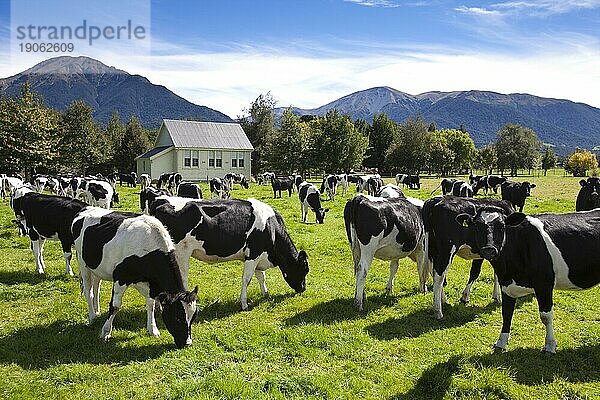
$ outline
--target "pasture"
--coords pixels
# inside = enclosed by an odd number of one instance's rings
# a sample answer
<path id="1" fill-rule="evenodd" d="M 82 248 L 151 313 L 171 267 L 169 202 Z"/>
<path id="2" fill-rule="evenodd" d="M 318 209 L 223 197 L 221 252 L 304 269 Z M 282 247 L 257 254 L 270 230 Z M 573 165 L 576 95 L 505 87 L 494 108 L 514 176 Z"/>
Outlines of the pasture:
<path id="1" fill-rule="evenodd" d="M 110 298 L 110 283 L 102 284 L 101 315 L 90 328 L 86 325 L 88 310 L 77 279 L 65 275 L 61 250 L 57 241 L 45 244 L 46 276 L 37 275 L 28 239 L 18 237 L 8 199 L 0 204 L 0 398 L 9 398 L 292 398 L 431 399 L 454 398 L 593 398 L 600 394 L 600 325 L 598 288 L 582 292 L 555 292 L 555 329 L 559 348 L 554 357 L 540 352 L 545 340 L 535 298 L 531 296 L 518 300 L 507 352 L 492 355 L 491 347 L 500 333 L 501 307 L 491 301 L 493 277 L 491 266 L 485 261 L 480 279 L 476 282 L 468 306 L 457 303 L 468 277 L 470 262 L 457 258 L 449 272 L 446 292 L 450 305 L 444 308 L 445 319 L 439 323 L 432 314 L 432 294 L 419 294 L 416 265 L 408 259 L 401 260 L 392 297 L 384 295 L 390 264 L 375 260 L 367 278 L 365 311 L 359 313 L 353 308 L 354 282 L 352 259 L 345 235 L 342 208 L 355 191 L 322 204 L 330 209 L 323 226 L 314 224 L 314 213 L 309 213 L 309 224 L 302 224 L 297 193 L 274 200 L 271 187 L 252 184 L 248 190 L 236 187 L 231 197 L 254 197 L 270 204 L 281 213 L 296 247 L 308 251 L 310 267 L 306 292 L 296 296 L 276 268 L 266 272 L 270 298 L 262 298 L 255 277 L 249 287 L 250 312 L 241 312 L 238 300 L 242 269 L 242 263 L 205 264 L 191 260 L 190 287 L 199 284 L 199 318 L 193 329 L 194 345 L 179 351 L 158 317 L 161 338 L 148 337 L 145 326 L 146 316 L 144 299 L 132 288 L 125 296 L 122 310 L 117 314 L 112 340 L 105 344 L 99 337 Z M 524 213 L 574 211 L 579 179 L 556 174 L 537 178 L 517 177 L 537 184 L 526 204 Z M 116 209 L 139 212 L 138 189 L 117 187 L 122 202 Z M 406 195 L 426 199 L 440 179 L 424 179 L 421 190 L 405 190 Z M 205 197 L 209 195 L 207 185 L 202 186 Z"/>

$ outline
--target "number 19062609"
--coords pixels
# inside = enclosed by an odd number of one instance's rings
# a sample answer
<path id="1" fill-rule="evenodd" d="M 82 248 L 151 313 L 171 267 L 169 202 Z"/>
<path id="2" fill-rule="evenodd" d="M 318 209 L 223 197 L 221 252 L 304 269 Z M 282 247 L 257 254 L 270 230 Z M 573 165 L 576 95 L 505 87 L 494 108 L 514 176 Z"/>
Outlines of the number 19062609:
<path id="1" fill-rule="evenodd" d="M 74 51 L 74 43 L 48 43 L 26 42 L 24 43 L 19 43 L 19 47 L 21 52 L 42 52 L 49 53 L 70 52 Z"/>

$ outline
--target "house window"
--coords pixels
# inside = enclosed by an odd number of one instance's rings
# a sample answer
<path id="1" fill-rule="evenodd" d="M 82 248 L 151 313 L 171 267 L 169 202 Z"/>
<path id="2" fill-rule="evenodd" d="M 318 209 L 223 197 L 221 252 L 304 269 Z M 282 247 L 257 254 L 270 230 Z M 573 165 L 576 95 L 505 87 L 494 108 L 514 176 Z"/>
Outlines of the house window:
<path id="1" fill-rule="evenodd" d="M 198 167 L 199 165 L 199 151 L 195 150 L 197 151 L 192 151 L 192 167 Z"/>
<path id="2" fill-rule="evenodd" d="M 236 152 L 232 152 L 231 161 L 231 166 L 232 168 L 236 168 L 238 167 L 237 158 L 237 154 Z"/>
<path id="3" fill-rule="evenodd" d="M 215 167 L 215 152 L 214 150 L 210 150 L 209 153 L 209 167 Z"/>
<path id="4" fill-rule="evenodd" d="M 184 153 L 184 167 L 190 167 L 191 165 L 191 150 L 185 150 Z"/>
<path id="5" fill-rule="evenodd" d="M 143 171 L 146 171 L 146 163 L 147 162 L 143 161 Z"/>
<path id="6" fill-rule="evenodd" d="M 216 168 L 222 168 L 222 151 L 215 151 L 215 164 Z"/>
<path id="7" fill-rule="evenodd" d="M 244 168 L 244 153 L 240 152 L 239 154 L 238 152 L 238 167 L 240 168 Z"/>

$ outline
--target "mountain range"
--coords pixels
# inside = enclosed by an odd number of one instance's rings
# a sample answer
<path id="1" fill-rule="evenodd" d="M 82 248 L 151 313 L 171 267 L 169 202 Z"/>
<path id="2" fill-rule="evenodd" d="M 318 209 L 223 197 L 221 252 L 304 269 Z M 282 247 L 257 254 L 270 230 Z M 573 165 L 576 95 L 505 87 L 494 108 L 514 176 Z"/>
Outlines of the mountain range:
<path id="1" fill-rule="evenodd" d="M 557 152 L 564 153 L 576 147 L 591 149 L 600 143 L 600 109 L 584 104 L 565 100 L 540 97 L 528 94 L 503 94 L 487 91 L 474 90 L 449 92 L 432 91 L 416 95 L 411 95 L 389 87 L 375 87 L 347 95 L 320 107 L 309 109 L 290 107 L 296 115 L 324 115 L 330 110 L 337 109 L 340 113 L 350 115 L 352 119 L 362 118 L 370 122 L 376 114 L 383 112 L 395 121 L 400 123 L 409 117 L 420 115 L 427 123 L 434 122 L 438 128 L 459 128 L 462 124 L 472 136 L 477 146 L 485 145 L 494 141 L 498 130 L 507 123 L 517 123 L 534 130 L 542 142 L 556 146 Z M 286 108 L 276 108 L 276 114 L 281 116 Z"/>
<path id="2" fill-rule="evenodd" d="M 179 96 L 163 86 L 153 84 L 144 76 L 130 74 L 114 67 L 110 67 L 97 60 L 83 56 L 76 57 L 60 56 L 43 61 L 29 69 L 8 78 L 0 79 L 0 94 L 7 97 L 14 97 L 19 93 L 24 82 L 28 80 L 31 88 L 41 95 L 47 106 L 63 111 L 74 100 L 82 99 L 93 108 L 93 118 L 106 124 L 114 111 L 118 111 L 123 121 L 127 121 L 132 116 L 136 116 L 143 126 L 151 129 L 159 127 L 163 118 L 221 122 L 232 122 L 231 118 L 224 114 L 208 107 L 194 104 Z"/>

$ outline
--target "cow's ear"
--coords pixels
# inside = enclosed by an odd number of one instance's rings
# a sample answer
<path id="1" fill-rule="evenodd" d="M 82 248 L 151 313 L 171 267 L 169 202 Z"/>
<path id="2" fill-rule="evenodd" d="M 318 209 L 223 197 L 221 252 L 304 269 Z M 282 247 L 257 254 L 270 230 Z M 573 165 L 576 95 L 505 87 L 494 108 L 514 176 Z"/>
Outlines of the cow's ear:
<path id="1" fill-rule="evenodd" d="M 524 213 L 519 212 L 515 212 L 511 214 L 506 218 L 505 223 L 508 226 L 516 226 L 520 224 L 525 220 L 526 216 Z"/>
<path id="2" fill-rule="evenodd" d="M 308 259 L 308 257 L 307 253 L 303 250 L 301 250 L 298 254 L 298 260 L 300 261 L 304 261 Z"/>
<path id="3" fill-rule="evenodd" d="M 197 298 L 198 291 L 199 289 L 198 285 L 196 285 L 193 291 L 190 292 L 189 300 L 188 302 L 190 303 L 196 300 Z"/>
<path id="4" fill-rule="evenodd" d="M 169 293 L 165 292 L 163 292 L 158 295 L 157 299 L 162 306 L 169 304 L 171 301 L 171 297 L 172 297 Z"/>
<path id="5" fill-rule="evenodd" d="M 537 186 L 534 184 L 530 184 L 530 188 L 534 188 Z"/>
<path id="6" fill-rule="evenodd" d="M 587 181 L 583 179 L 579 181 L 579 183 L 582 187 L 586 186 L 587 182 Z"/>
<path id="7" fill-rule="evenodd" d="M 327 212 L 331 211 L 330 210 L 329 208 L 326 208 L 322 211 Z"/>
<path id="8" fill-rule="evenodd" d="M 464 213 L 460 213 L 462 214 L 457 215 L 455 219 L 458 224 L 465 227 L 468 227 L 473 220 L 473 216 L 469 215 L 471 214 Z"/>

